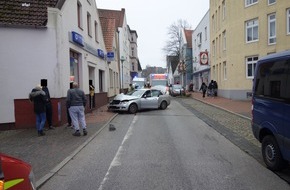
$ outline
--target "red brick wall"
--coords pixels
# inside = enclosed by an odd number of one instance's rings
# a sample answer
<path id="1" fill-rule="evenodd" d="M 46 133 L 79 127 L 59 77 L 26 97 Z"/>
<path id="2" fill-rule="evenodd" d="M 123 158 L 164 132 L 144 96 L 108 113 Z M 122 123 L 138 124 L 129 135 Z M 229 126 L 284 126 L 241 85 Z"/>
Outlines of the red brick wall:
<path id="1" fill-rule="evenodd" d="M 0 130 L 15 129 L 34 128 L 35 126 L 36 119 L 35 114 L 33 110 L 33 103 L 31 102 L 27 99 L 16 99 L 14 100 L 15 118 L 15 123 L 0 124 Z M 51 98 L 53 114 L 52 117 L 53 126 L 58 126 L 65 125 L 67 122 L 66 98 Z M 107 105 L 108 101 L 107 93 L 106 92 L 104 93 L 99 93 L 95 94 L 95 109 L 97 109 L 105 105 Z M 93 111 L 89 109 L 89 104 L 87 104 L 86 109 L 86 113 Z M 86 95 L 88 101 L 89 96 L 90 95 Z"/>

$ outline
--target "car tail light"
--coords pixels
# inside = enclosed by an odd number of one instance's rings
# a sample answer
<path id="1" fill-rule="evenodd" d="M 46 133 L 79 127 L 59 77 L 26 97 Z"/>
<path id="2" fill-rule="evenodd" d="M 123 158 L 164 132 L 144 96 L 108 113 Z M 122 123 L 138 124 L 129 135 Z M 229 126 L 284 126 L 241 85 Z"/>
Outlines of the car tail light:
<path id="1" fill-rule="evenodd" d="M 1 179 L 0 182 L 0 190 L 4 190 L 4 180 Z"/>

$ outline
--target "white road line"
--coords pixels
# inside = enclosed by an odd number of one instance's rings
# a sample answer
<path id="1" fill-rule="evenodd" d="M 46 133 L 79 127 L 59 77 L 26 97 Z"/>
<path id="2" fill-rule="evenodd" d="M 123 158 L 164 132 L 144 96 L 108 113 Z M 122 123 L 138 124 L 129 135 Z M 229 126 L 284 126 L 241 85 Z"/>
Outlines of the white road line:
<path id="1" fill-rule="evenodd" d="M 104 185 L 109 178 L 110 172 L 113 167 L 120 166 L 121 164 L 121 159 L 120 161 L 121 156 L 124 151 L 124 147 L 123 146 L 125 142 L 129 139 L 132 134 L 133 130 L 133 127 L 136 121 L 138 116 L 136 115 L 133 120 L 123 140 L 120 146 L 119 147 L 117 152 L 112 162 L 111 163 L 105 176 L 101 183 L 100 188 L 99 186 L 98 190 L 102 190 Z"/>

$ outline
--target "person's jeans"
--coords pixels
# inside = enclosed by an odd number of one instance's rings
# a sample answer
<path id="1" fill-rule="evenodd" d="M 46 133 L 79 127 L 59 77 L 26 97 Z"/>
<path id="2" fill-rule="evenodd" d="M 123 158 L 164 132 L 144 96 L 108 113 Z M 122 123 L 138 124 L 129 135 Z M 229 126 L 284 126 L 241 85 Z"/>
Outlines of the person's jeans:
<path id="1" fill-rule="evenodd" d="M 44 112 L 42 113 L 40 113 L 36 114 L 36 127 L 38 131 L 42 131 L 44 127 L 46 120 L 46 113 Z"/>
<path id="2" fill-rule="evenodd" d="M 79 130 L 80 129 L 79 124 L 80 122 L 80 124 L 82 128 L 82 129 L 86 129 L 86 123 L 85 119 L 84 106 L 71 106 L 69 109 L 70 116 L 72 121 L 72 125 L 74 126 L 75 130 Z"/>

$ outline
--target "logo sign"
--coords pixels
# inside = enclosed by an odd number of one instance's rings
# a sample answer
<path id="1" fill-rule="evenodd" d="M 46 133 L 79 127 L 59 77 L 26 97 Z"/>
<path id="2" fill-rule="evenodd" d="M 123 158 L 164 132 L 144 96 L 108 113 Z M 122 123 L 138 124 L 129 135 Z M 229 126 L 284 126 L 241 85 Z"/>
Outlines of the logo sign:
<path id="1" fill-rule="evenodd" d="M 107 61 L 109 62 L 114 61 L 114 52 L 107 52 Z"/>
<path id="2" fill-rule="evenodd" d="M 73 42 L 74 42 L 82 46 L 84 46 L 84 42 L 83 37 L 79 34 L 73 31 L 72 34 L 72 38 Z"/>
<path id="3" fill-rule="evenodd" d="M 104 55 L 104 54 L 103 50 L 99 49 L 98 50 L 98 56 L 102 58 L 106 57 Z"/>
<path id="4" fill-rule="evenodd" d="M 208 65 L 208 52 L 200 52 L 200 64 L 203 65 Z"/>

